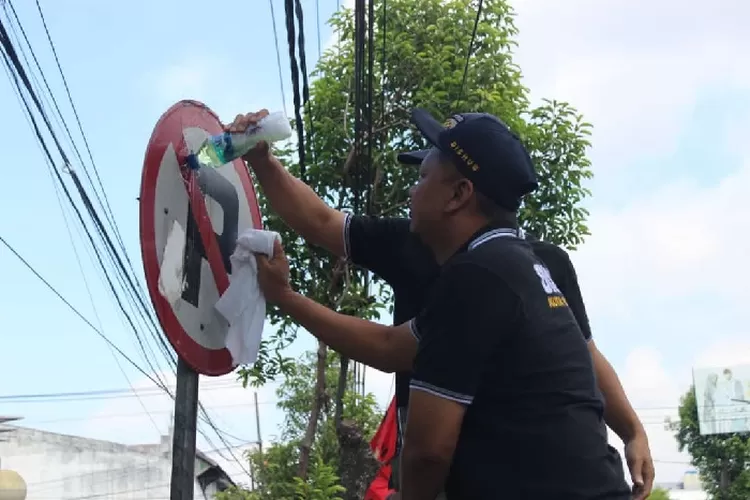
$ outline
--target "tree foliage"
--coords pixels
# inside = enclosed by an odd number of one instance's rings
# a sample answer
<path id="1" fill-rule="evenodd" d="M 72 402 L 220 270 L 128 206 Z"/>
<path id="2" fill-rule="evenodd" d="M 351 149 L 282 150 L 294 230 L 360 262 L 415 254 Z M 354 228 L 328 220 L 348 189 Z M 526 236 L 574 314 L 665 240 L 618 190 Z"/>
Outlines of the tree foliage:
<path id="1" fill-rule="evenodd" d="M 387 3 L 385 38 L 382 2 L 376 1 L 376 57 L 373 98 L 374 119 L 372 189 L 372 215 L 407 216 L 408 189 L 416 180 L 417 170 L 397 165 L 396 152 L 426 146 L 423 140 L 409 124 L 409 111 L 416 106 L 424 107 L 438 117 L 461 111 L 485 111 L 499 116 L 522 138 L 536 164 L 541 188 L 527 200 L 520 215 L 524 226 L 542 239 L 574 249 L 589 232 L 585 223 L 588 213 L 580 204 L 590 194 L 583 184 L 593 175 L 586 154 L 591 125 L 569 104 L 548 99 L 535 107 L 529 104 L 529 91 L 522 85 L 520 69 L 512 60 L 516 30 L 511 6 L 504 0 L 485 0 L 464 86 L 464 65 L 476 13 L 475 0 L 392 0 Z M 344 8 L 329 20 L 339 39 L 316 63 L 306 115 L 308 164 L 303 180 L 329 204 L 343 210 L 354 211 L 358 188 L 363 188 L 368 179 L 358 183 L 359 174 L 365 174 L 363 162 L 352 161 L 354 134 L 353 94 L 354 76 L 353 12 Z M 354 280 L 351 270 L 338 268 L 336 259 L 299 239 L 270 209 L 259 186 L 259 196 L 266 227 L 281 232 L 292 268 L 291 277 L 297 290 L 322 303 L 362 317 L 378 319 L 389 296 L 379 282 L 368 294 L 361 281 Z M 247 382 L 262 383 L 288 368 L 288 361 L 278 353 L 296 338 L 297 328 L 289 319 L 273 313 L 270 320 L 277 327 L 274 335 L 265 341 L 256 365 L 240 373 Z M 301 176 L 295 150 L 276 151 L 293 175 Z M 339 277 L 344 286 L 332 284 Z"/>
<path id="2" fill-rule="evenodd" d="M 291 364 L 284 381 L 276 391 L 277 408 L 284 411 L 285 417 L 279 441 L 260 451 L 251 452 L 248 457 L 255 475 L 256 490 L 249 492 L 238 488 L 224 493 L 216 500 L 276 500 L 280 499 L 333 500 L 341 497 L 344 491 L 337 473 L 340 456 L 334 418 L 335 409 L 333 404 L 339 369 L 339 358 L 333 353 L 328 353 L 326 363 L 326 387 L 325 400 L 322 406 L 311 456 L 309 473 L 306 479 L 297 477 L 297 465 L 299 458 L 299 444 L 305 434 L 310 407 L 315 396 L 315 372 L 317 368 L 317 358 L 314 352 L 308 352 L 296 362 Z M 371 393 L 361 397 L 354 389 L 354 378 L 350 375 L 344 397 L 344 419 L 356 423 L 357 428 L 362 429 L 366 440 L 370 440 L 381 420 L 379 409 Z"/>
<path id="3" fill-rule="evenodd" d="M 716 500 L 747 500 L 750 496 L 750 433 L 741 433 L 710 435 L 700 435 L 698 415 L 698 405 L 693 387 L 681 398 L 676 436 L 680 451 L 687 450 L 692 458 L 692 463 L 698 470 L 705 490 Z M 722 481 L 726 487 L 722 492 Z"/>

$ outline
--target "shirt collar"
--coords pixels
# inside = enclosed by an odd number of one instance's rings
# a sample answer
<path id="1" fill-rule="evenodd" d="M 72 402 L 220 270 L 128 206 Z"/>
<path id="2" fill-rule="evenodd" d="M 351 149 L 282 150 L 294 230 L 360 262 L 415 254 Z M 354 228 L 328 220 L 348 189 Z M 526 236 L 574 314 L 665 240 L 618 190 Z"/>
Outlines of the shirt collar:
<path id="1" fill-rule="evenodd" d="M 458 250 L 457 254 L 473 250 L 482 244 L 493 239 L 500 237 L 507 237 L 525 239 L 525 234 L 522 229 L 503 226 L 495 224 L 488 224 L 472 235 L 464 245 Z"/>

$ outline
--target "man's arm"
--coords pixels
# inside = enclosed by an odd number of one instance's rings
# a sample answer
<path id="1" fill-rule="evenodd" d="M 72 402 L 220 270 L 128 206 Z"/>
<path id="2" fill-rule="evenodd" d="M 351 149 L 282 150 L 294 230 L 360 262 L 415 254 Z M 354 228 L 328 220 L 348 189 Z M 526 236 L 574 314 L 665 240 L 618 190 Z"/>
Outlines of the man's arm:
<path id="1" fill-rule="evenodd" d="M 410 371 L 417 349 L 417 341 L 410 328 L 411 322 L 394 327 L 382 325 L 355 317 L 337 313 L 300 294 L 290 291 L 277 305 L 286 314 L 317 338 L 336 351 L 351 359 L 385 372 Z"/>
<path id="2" fill-rule="evenodd" d="M 347 214 L 330 207 L 305 183 L 291 175 L 275 157 L 269 153 L 264 155 L 248 157 L 249 162 L 272 208 L 288 226 L 311 244 L 324 248 L 337 256 L 349 259 L 353 263 L 369 270 L 390 283 L 409 275 L 409 269 L 402 253 L 406 239 L 410 234 L 408 219 L 366 217 Z"/>
<path id="3" fill-rule="evenodd" d="M 568 254 L 557 246 L 561 269 L 565 276 L 561 276 L 559 285 L 577 321 L 587 343 L 592 359 L 600 391 L 605 398 L 605 422 L 626 444 L 640 434 L 645 435 L 645 431 L 637 415 L 631 405 L 613 367 L 598 349 L 592 338 L 592 334 L 582 295 L 575 270 Z"/>
<path id="4" fill-rule="evenodd" d="M 258 181 L 272 208 L 290 228 L 312 244 L 324 248 L 339 257 L 346 257 L 344 233 L 346 214 L 330 207 L 305 183 L 291 175 L 278 160 L 270 152 L 259 157 L 251 156 L 249 160 Z"/>
<path id="5" fill-rule="evenodd" d="M 654 470 L 646 432 L 638 416 L 629 401 L 613 367 L 599 350 L 592 338 L 591 330 L 574 267 L 567 253 L 558 247 L 561 269 L 564 274 L 559 283 L 568 303 L 571 308 L 586 341 L 591 355 L 599 389 L 605 399 L 604 414 L 605 423 L 621 438 L 625 445 L 625 457 L 635 486 L 634 493 L 634 500 L 642 500 L 650 493 L 654 479 Z"/>
<path id="6" fill-rule="evenodd" d="M 598 349 L 594 341 L 590 340 L 588 345 L 592 358 L 599 388 L 605 399 L 605 408 L 604 415 L 606 423 L 626 444 L 640 434 L 645 434 L 645 430 L 638 416 L 632 407 L 626 395 L 618 376 L 610 363 Z"/>
<path id="7" fill-rule="evenodd" d="M 408 414 L 401 462 L 402 484 L 401 494 L 403 500 L 433 500 L 444 488 L 460 433 L 466 408 L 471 404 L 487 365 L 503 340 L 503 328 L 511 322 L 516 313 L 517 298 L 503 282 L 486 270 L 473 264 L 463 263 L 444 270 L 429 305 L 412 323 L 412 329 L 420 342 L 412 375 Z"/>

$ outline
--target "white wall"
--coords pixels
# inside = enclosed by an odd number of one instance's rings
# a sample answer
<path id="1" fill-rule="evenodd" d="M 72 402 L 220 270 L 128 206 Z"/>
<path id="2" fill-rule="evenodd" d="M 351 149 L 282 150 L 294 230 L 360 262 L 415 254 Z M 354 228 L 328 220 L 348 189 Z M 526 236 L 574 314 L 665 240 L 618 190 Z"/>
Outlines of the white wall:
<path id="1" fill-rule="evenodd" d="M 0 457 L 3 469 L 15 470 L 26 480 L 28 491 L 27 500 L 72 500 L 80 498 L 110 500 L 167 500 L 169 496 L 169 486 L 171 474 L 171 461 L 157 448 L 150 450 L 136 450 L 121 444 L 50 433 L 32 429 L 18 428 L 13 432 L 6 434 L 7 442 L 0 442 Z M 204 498 L 196 481 L 194 499 L 199 500 Z"/>

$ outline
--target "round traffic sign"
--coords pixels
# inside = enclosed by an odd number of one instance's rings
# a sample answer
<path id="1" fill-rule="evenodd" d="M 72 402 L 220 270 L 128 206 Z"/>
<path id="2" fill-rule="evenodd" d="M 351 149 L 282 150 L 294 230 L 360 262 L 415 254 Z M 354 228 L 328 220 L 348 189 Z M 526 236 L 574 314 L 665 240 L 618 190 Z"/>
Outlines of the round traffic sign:
<path id="1" fill-rule="evenodd" d="M 181 101 L 164 113 L 156 125 L 147 148 L 143 167 L 140 198 L 140 226 L 141 250 L 148 290 L 164 332 L 177 353 L 198 373 L 215 376 L 226 374 L 234 368 L 231 356 L 225 345 L 228 323 L 213 307 L 228 286 L 231 273 L 230 256 L 234 250 L 238 234 L 250 228 L 262 229 L 260 212 L 252 182 L 244 162 L 238 159 L 219 168 L 191 169 L 184 165 L 187 153 L 196 151 L 207 137 L 223 132 L 220 120 L 207 106 L 195 101 Z"/>

